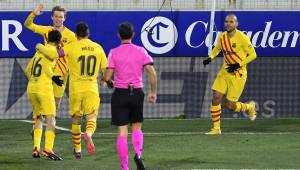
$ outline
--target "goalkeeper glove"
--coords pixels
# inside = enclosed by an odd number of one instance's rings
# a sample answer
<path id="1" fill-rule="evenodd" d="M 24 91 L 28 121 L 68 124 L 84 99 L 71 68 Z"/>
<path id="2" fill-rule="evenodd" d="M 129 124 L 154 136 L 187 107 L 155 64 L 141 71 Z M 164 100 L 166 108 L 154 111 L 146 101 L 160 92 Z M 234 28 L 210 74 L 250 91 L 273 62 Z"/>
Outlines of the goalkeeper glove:
<path id="1" fill-rule="evenodd" d="M 52 81 L 59 86 L 62 86 L 63 84 L 63 80 L 60 79 L 61 76 L 52 76 Z"/>
<path id="2" fill-rule="evenodd" d="M 226 67 L 227 72 L 232 73 L 238 69 L 239 67 L 240 69 L 240 66 L 237 62 L 237 64 L 229 64 L 227 68 Z"/>
<path id="3" fill-rule="evenodd" d="M 211 62 L 211 58 L 209 57 L 203 61 L 203 65 L 205 66 L 209 64 Z"/>

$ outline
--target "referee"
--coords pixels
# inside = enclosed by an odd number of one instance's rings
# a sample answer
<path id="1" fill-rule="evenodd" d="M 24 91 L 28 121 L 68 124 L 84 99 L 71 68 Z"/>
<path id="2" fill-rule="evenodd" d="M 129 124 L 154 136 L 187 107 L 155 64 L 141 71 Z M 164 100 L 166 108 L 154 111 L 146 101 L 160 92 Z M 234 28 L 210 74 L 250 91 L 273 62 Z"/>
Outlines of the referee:
<path id="1" fill-rule="evenodd" d="M 143 139 L 142 127 L 143 117 L 143 111 L 144 93 L 142 89 L 143 85 L 142 78 L 144 68 L 147 71 L 151 87 L 151 91 L 148 95 L 147 99 L 149 103 L 155 103 L 157 96 L 157 81 L 156 72 L 153 66 L 153 61 L 152 57 L 148 55 L 147 51 L 142 47 L 135 45 L 131 42 L 134 35 L 134 26 L 130 23 L 126 22 L 119 25 L 118 36 L 121 41 L 121 45 L 116 48 L 110 50 L 108 58 L 108 66 L 105 75 L 105 80 L 109 86 L 114 86 L 115 89 L 112 95 L 111 102 L 112 124 L 118 126 L 118 135 L 116 141 L 116 148 L 121 164 L 122 170 L 128 170 L 128 146 L 127 142 L 128 128 L 128 124 L 131 123 L 132 133 L 132 143 L 135 153 L 134 160 L 138 170 L 142 170 L 145 169 L 142 159 Z M 113 84 L 111 78 L 114 73 L 114 82 Z"/>

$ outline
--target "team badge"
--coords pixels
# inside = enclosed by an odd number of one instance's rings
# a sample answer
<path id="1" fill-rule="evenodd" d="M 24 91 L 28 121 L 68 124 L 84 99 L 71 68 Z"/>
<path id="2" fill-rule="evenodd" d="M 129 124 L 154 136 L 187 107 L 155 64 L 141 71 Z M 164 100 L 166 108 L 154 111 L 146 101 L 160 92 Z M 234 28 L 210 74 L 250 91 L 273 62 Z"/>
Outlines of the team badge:
<path id="1" fill-rule="evenodd" d="M 237 44 L 236 46 L 236 43 L 233 43 L 232 46 L 234 48 L 236 48 Z"/>

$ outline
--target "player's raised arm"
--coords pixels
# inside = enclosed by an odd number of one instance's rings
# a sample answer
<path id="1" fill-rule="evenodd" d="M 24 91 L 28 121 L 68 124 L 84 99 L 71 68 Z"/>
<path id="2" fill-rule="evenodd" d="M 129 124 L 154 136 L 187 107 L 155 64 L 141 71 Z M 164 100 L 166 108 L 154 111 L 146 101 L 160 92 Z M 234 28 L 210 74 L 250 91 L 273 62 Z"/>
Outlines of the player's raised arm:
<path id="1" fill-rule="evenodd" d="M 29 15 L 26 19 L 24 23 L 24 26 L 30 30 L 31 30 L 36 33 L 40 34 L 44 34 L 43 29 L 43 27 L 47 27 L 45 26 L 38 25 L 33 22 L 35 17 L 41 15 L 42 12 L 41 11 L 43 10 L 43 6 L 44 5 L 40 4 L 38 5 L 37 5 L 34 9 Z"/>

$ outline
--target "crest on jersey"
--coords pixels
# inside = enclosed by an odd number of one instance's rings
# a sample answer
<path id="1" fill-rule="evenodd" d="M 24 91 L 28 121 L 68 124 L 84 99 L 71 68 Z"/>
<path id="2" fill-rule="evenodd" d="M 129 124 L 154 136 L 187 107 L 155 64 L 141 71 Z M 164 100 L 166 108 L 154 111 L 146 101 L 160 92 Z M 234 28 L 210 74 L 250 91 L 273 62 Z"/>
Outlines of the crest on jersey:
<path id="1" fill-rule="evenodd" d="M 233 43 L 232 46 L 234 48 L 236 48 L 237 44 L 236 46 L 236 43 Z"/>

